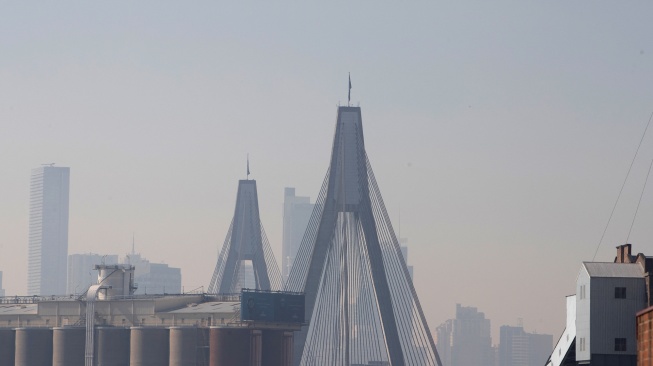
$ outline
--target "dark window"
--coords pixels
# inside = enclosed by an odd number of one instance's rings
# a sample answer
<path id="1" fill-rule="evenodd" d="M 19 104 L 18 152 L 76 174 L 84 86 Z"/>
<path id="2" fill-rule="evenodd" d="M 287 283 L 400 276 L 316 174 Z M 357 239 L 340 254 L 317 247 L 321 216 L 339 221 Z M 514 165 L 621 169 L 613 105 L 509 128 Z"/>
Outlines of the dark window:
<path id="1" fill-rule="evenodd" d="M 615 351 L 627 351 L 627 345 L 626 338 L 615 338 Z"/>
<path id="2" fill-rule="evenodd" d="M 624 287 L 615 287 L 615 298 L 620 299 L 626 299 L 626 288 Z"/>

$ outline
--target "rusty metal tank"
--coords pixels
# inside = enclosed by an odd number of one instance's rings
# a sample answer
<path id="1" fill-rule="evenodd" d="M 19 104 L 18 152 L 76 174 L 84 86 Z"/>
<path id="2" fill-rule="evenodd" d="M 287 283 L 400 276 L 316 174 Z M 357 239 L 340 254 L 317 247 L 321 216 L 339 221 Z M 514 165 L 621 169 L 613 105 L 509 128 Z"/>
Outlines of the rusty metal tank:
<path id="1" fill-rule="evenodd" d="M 261 366 L 261 331 L 244 328 L 226 327 L 211 327 L 209 340 L 210 350 L 210 366 L 230 366 L 234 365 L 245 366 Z"/>
<path id="2" fill-rule="evenodd" d="M 188 327 L 169 327 L 170 347 L 170 353 L 169 366 L 204 366 L 208 365 L 209 359 L 208 348 L 209 344 L 208 333 L 208 328 Z"/>

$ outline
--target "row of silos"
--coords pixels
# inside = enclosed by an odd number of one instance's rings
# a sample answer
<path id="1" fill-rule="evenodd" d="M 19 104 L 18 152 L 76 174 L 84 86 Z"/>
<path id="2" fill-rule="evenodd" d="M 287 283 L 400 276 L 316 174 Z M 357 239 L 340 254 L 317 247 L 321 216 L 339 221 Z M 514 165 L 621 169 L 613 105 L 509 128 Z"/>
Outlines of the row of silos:
<path id="1" fill-rule="evenodd" d="M 255 330 L 246 328 L 213 327 L 209 328 L 185 327 L 133 327 L 129 328 L 117 327 L 96 327 L 94 338 L 94 365 L 99 366 L 228 366 L 238 365 L 247 366 L 290 366 L 292 361 L 292 332 L 269 330 Z M 0 366 L 85 366 L 86 329 L 82 327 L 33 328 L 0 329 Z"/>

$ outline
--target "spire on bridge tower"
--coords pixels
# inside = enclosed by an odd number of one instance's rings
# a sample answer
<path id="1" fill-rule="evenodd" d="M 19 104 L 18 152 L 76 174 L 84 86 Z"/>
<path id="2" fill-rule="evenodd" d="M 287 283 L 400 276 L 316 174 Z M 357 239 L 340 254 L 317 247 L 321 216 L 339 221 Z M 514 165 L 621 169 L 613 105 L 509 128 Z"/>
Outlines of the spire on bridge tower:
<path id="1" fill-rule="evenodd" d="M 247 287 L 245 283 L 253 281 L 256 289 L 267 290 L 279 290 L 281 286 L 281 276 L 275 259 L 260 220 L 259 213 L 256 180 L 239 180 L 235 212 L 227 235 L 221 251 L 207 292 L 215 294 L 229 294 L 239 292 L 241 288 Z M 248 280 L 246 272 L 250 271 L 247 264 L 251 264 L 253 270 Z"/>
<path id="2" fill-rule="evenodd" d="M 394 366 L 413 365 L 441 365 L 433 340 L 375 179 L 365 150 L 360 107 L 339 107 L 330 165 L 303 240 L 296 257 L 285 290 L 306 292 L 306 317 L 311 323 L 295 336 L 294 365 L 327 365 L 348 366 L 354 364 L 371 364 L 375 361 L 386 362 Z"/>

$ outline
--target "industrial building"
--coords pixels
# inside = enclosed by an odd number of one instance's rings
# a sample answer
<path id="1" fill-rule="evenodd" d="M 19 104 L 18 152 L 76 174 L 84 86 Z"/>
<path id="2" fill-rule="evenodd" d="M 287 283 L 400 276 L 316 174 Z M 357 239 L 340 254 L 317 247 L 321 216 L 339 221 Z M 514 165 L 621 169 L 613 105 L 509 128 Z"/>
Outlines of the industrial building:
<path id="1" fill-rule="evenodd" d="M 651 305 L 651 284 L 649 280 L 653 266 L 653 259 L 640 254 L 634 257 L 631 253 L 631 244 L 617 246 L 617 255 L 614 262 L 583 262 L 577 278 L 575 295 L 567 297 L 567 320 L 566 328 L 549 358 L 547 366 L 575 365 L 586 364 L 596 366 L 610 365 L 619 366 L 635 366 L 638 362 L 638 356 L 636 319 L 644 322 L 645 317 L 636 318 L 638 313 Z"/>
<path id="2" fill-rule="evenodd" d="M 287 293 L 253 292 L 242 295 L 247 305 L 245 317 L 241 312 L 241 295 L 182 294 L 178 295 L 134 295 L 134 267 L 129 265 L 98 265 L 98 284 L 91 286 L 84 296 L 50 297 L 7 297 L 0 299 L 0 366 L 19 366 L 136 365 L 174 366 L 197 365 L 290 366 L 292 361 L 293 331 L 299 330 L 303 321 L 303 295 Z"/>
<path id="3" fill-rule="evenodd" d="M 52 163 L 32 170 L 30 182 L 29 231 L 28 258 L 28 295 L 41 295 L 64 294 L 66 290 L 68 243 L 69 195 L 69 181 L 70 169 L 66 167 L 54 167 Z"/>
<path id="4" fill-rule="evenodd" d="M 84 291 L 97 282 L 97 274 L 94 270 L 94 266 L 99 263 L 106 264 L 119 264 L 118 255 L 104 255 L 92 253 L 86 253 L 84 254 L 72 254 L 68 256 L 67 287 L 66 294 L 78 294 Z"/>

